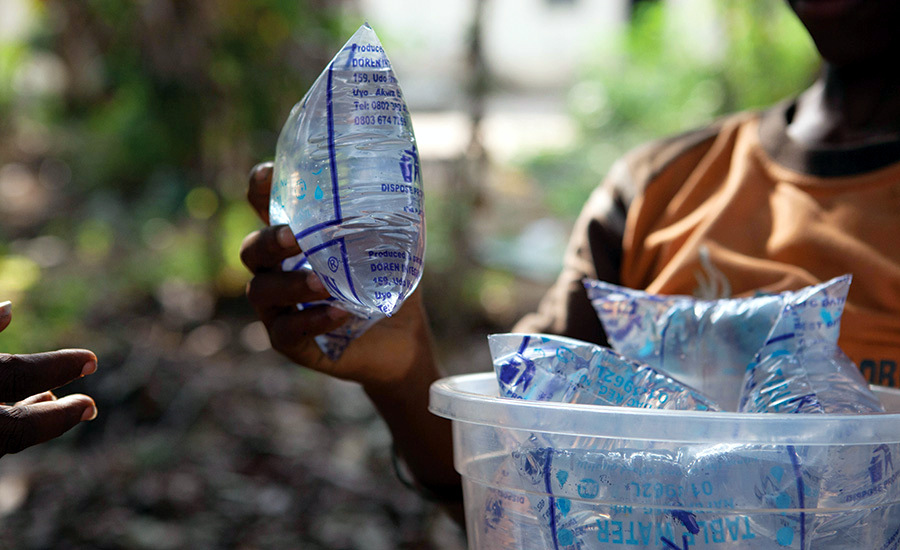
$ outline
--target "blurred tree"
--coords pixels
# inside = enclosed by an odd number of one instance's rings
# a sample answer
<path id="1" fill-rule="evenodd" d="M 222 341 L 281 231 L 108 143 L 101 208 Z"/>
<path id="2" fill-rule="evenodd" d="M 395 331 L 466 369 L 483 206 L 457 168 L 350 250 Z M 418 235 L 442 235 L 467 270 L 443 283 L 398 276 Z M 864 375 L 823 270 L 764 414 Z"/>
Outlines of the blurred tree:
<path id="1" fill-rule="evenodd" d="M 41 308 L 40 315 L 65 313 L 39 297 L 62 280 L 92 278 L 99 289 L 77 296 L 53 296 L 83 305 L 80 317 L 93 308 L 111 311 L 116 304 L 138 303 L 159 292 L 165 282 L 174 279 L 198 286 L 211 296 L 241 294 L 246 276 L 236 257 L 241 238 L 258 224 L 244 201 L 247 169 L 254 163 L 273 155 L 278 132 L 292 105 L 299 100 L 357 22 L 347 23 L 343 3 L 320 0 L 224 0 L 128 2 L 105 0 L 20 0 L 21 7 L 30 9 L 35 23 L 17 40 L 0 41 L 0 77 L 11 77 L 0 89 L 0 167 L 10 162 L 34 184 L 27 194 L 37 206 L 29 210 L 19 205 L 0 230 L 0 240 L 23 252 L 22 258 L 39 257 L 31 242 L 38 235 L 54 237 L 70 251 L 66 265 L 39 272 L 16 313 L 27 316 L 29 308 Z M 27 345 L 27 337 L 11 331 L 8 339 Z M 57 319 L 62 327 L 75 321 L 76 317 Z"/>
<path id="2" fill-rule="evenodd" d="M 167 176 L 178 184 L 222 184 L 217 175 L 236 164 L 243 167 L 248 159 L 269 156 L 274 148 L 274 136 L 290 106 L 299 99 L 334 51 L 344 31 L 336 2 L 275 0 L 174 2 L 119 2 L 97 0 L 75 2 L 53 1 L 46 5 L 48 23 L 45 33 L 38 41 L 62 57 L 70 77 L 59 122 L 69 133 L 67 141 L 77 172 L 90 176 L 89 186 L 116 190 L 125 199 L 153 191 L 152 176 L 173 168 L 179 173 Z"/>
<path id="3" fill-rule="evenodd" d="M 580 140 L 571 150 L 558 154 L 542 155 L 530 160 L 527 167 L 536 181 L 545 187 L 552 210 L 568 219 L 573 217 L 614 160 L 636 144 L 698 126 L 728 112 L 764 107 L 799 92 L 811 83 L 819 61 L 811 41 L 784 1 L 768 0 L 753 2 L 725 2 L 708 4 L 709 13 L 701 17 L 694 12 L 678 20 L 673 6 L 664 2 L 636 2 L 631 23 L 610 43 L 599 43 L 597 50 L 605 53 L 585 61 L 582 78 L 570 90 L 569 101 L 573 116 L 580 126 Z"/>

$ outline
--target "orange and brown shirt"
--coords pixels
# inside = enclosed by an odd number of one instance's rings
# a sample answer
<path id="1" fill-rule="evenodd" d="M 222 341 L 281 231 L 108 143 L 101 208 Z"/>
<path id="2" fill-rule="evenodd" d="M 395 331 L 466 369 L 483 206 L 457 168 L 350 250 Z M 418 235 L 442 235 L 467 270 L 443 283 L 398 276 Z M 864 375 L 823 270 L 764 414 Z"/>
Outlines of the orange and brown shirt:
<path id="1" fill-rule="evenodd" d="M 586 204 L 577 221 L 566 254 L 562 273 L 543 299 L 538 311 L 523 318 L 516 331 L 549 332 L 604 344 L 605 335 L 580 281 L 587 276 L 655 293 L 692 295 L 708 299 L 796 289 L 848 273 L 854 276 L 841 325 L 840 345 L 872 383 L 900 386 L 900 141 L 873 143 L 854 148 L 808 149 L 790 139 L 786 131 L 795 106 L 789 101 L 764 112 L 735 114 L 707 127 L 637 148 L 617 163 Z"/>

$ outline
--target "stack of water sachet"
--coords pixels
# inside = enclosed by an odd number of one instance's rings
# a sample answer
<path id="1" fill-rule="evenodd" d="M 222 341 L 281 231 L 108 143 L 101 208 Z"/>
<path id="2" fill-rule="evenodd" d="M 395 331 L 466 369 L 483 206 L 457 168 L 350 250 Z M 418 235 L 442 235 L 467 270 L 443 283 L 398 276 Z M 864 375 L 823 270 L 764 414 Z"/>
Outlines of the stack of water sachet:
<path id="1" fill-rule="evenodd" d="M 623 448 L 622 441 L 593 438 L 560 448 L 537 428 L 521 440 L 496 474 L 497 487 L 513 487 L 530 496 L 512 518 L 493 517 L 483 537 L 501 547 L 524 517 L 540 524 L 544 541 L 537 546 L 556 549 L 643 548 L 765 549 L 792 548 L 804 549 L 895 548 L 900 544 L 900 516 L 887 495 L 898 476 L 875 475 L 874 457 L 898 456 L 898 444 L 873 446 L 818 446 L 722 444 L 699 446 L 643 441 L 639 433 Z M 796 291 L 741 299 L 700 300 L 685 296 L 659 296 L 589 279 L 584 284 L 613 349 L 562 337 L 542 334 L 499 334 L 488 337 L 501 397 L 562 403 L 724 413 L 867 414 L 885 411 L 856 366 L 837 346 L 840 321 L 852 277 L 848 275 Z M 710 506 L 724 509 L 718 519 L 708 515 Z M 641 521 L 633 521 L 634 506 L 643 507 Z M 871 523 L 898 526 L 892 530 L 870 528 Z M 488 501 L 484 510 L 498 509 Z M 866 508 L 865 514 L 846 511 Z"/>

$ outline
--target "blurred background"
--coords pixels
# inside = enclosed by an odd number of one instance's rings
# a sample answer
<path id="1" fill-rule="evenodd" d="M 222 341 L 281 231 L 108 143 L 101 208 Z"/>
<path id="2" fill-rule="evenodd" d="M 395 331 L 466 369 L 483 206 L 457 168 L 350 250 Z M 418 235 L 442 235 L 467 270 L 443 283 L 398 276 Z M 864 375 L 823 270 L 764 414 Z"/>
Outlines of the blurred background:
<path id="1" fill-rule="evenodd" d="M 406 0 L 45 0 L 0 0 L 0 300 L 13 300 L 14 322 L 0 337 L 0 352 L 20 353 L 81 346 L 97 352 L 101 369 L 58 393 L 85 392 L 96 398 L 101 415 L 61 439 L 0 459 L 0 548 L 171 549 L 177 548 L 463 549 L 464 541 L 454 525 L 396 481 L 390 463 L 390 436 L 358 388 L 291 365 L 272 351 L 242 294 L 248 276 L 237 256 L 242 237 L 261 226 L 244 200 L 247 173 L 255 163 L 272 158 L 278 133 L 290 109 L 360 23 L 368 20 L 383 41 L 412 112 L 424 173 L 428 227 L 424 293 L 447 373 L 491 370 L 485 334 L 506 330 L 536 303 L 559 269 L 564 243 L 582 203 L 616 158 L 638 143 L 703 124 L 724 113 L 763 106 L 796 93 L 812 81 L 817 67 L 813 46 L 782 0 L 463 0 L 429 3 Z"/>

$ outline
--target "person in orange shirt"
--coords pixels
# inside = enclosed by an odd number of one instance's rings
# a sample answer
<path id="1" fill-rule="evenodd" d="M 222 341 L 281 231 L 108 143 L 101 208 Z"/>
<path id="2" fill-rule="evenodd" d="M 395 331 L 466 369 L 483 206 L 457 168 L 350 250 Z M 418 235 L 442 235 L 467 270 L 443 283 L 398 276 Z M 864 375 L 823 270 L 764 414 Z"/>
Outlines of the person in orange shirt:
<path id="1" fill-rule="evenodd" d="M 841 346 L 872 382 L 900 387 L 900 246 L 894 241 L 900 233 L 900 74 L 893 69 L 900 54 L 900 3 L 883 0 L 790 0 L 791 7 L 809 31 L 824 62 L 817 82 L 797 97 L 763 111 L 730 115 L 709 126 L 642 146 L 617 162 L 581 211 L 566 252 L 563 271 L 538 308 L 515 326 L 514 331 L 555 333 L 605 345 L 606 338 L 581 282 L 587 277 L 663 294 L 689 294 L 711 298 L 795 289 L 850 272 L 854 278 L 842 323 Z M 428 386 L 441 375 L 432 352 L 428 323 L 417 292 L 400 310 L 352 343 L 338 362 L 321 355 L 312 337 L 339 327 L 347 314 L 330 306 L 297 311 L 293 304 L 327 297 L 327 292 L 315 276 L 279 271 L 279 261 L 301 252 L 288 227 L 267 227 L 248 236 L 242 246 L 242 260 L 253 273 L 247 296 L 267 328 L 274 348 L 299 364 L 361 384 L 390 427 L 398 453 L 404 460 L 418 488 L 454 511 L 462 510 L 458 477 L 453 469 L 449 422 L 427 413 Z M 272 169 L 265 163 L 251 172 L 249 200 L 266 223 Z"/>

